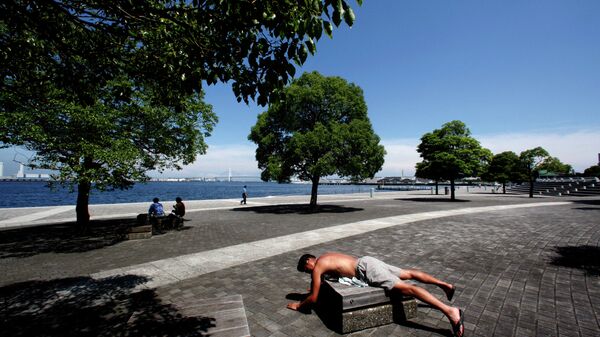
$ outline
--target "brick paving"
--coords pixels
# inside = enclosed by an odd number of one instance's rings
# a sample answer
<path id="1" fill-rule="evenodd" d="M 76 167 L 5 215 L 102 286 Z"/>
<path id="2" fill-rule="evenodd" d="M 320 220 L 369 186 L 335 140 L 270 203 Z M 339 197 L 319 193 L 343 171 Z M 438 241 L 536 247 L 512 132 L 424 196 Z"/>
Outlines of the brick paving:
<path id="1" fill-rule="evenodd" d="M 298 256 L 306 251 L 318 254 L 328 251 L 341 251 L 359 256 L 372 255 L 404 268 L 418 268 L 454 283 L 458 290 L 453 304 L 466 309 L 466 336 L 596 336 L 600 334 L 600 199 L 526 198 L 506 196 L 485 197 L 461 196 L 462 202 L 449 203 L 437 197 L 345 201 L 326 205 L 319 213 L 307 213 L 300 206 L 262 206 L 191 213 L 184 231 L 167 233 L 148 240 L 130 241 L 111 240 L 108 235 L 87 238 L 92 244 L 82 250 L 78 239 L 62 235 L 63 227 L 29 228 L 0 232 L 0 296 L 4 309 L 2 326 L 12 327 L 0 331 L 0 335 L 31 335 L 42 330 L 45 335 L 69 335 L 65 330 L 77 331 L 79 335 L 188 335 L 192 332 L 206 331 L 205 322 L 178 317 L 177 304 L 198 299 L 241 294 L 252 336 L 331 336 L 338 335 L 326 327 L 316 314 L 304 314 L 287 310 L 285 306 L 295 294 L 304 292 L 309 283 L 308 276 L 296 273 L 295 266 Z M 88 275 L 100 271 L 330 226 L 374 218 L 431 211 L 516 203 L 575 200 L 569 205 L 527 208 L 455 216 L 404 224 L 277 255 L 138 293 L 130 291 L 143 280 L 138 276 L 126 276 L 103 280 L 91 280 Z M 418 317 L 404 324 L 393 324 L 352 334 L 352 336 L 450 336 L 450 325 L 442 314 L 421 304 Z M 137 325 L 134 330 L 126 324 L 134 312 L 140 313 L 139 296 L 144 298 L 142 310 L 160 316 L 161 325 L 151 332 Z M 95 319 L 73 321 L 60 318 L 75 316 L 84 307 Z M 442 299 L 443 293 L 438 288 L 424 286 Z M 41 231 L 44 240 L 34 240 Z M 113 289 L 106 300 L 106 288 Z M 148 318 L 145 325 L 158 320 Z"/>

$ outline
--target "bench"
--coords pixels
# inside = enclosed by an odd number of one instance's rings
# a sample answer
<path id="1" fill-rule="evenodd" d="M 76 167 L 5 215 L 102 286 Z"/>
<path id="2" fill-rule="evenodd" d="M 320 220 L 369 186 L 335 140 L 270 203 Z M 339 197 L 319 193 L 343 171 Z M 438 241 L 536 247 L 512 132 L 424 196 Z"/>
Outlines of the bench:
<path id="1" fill-rule="evenodd" d="M 319 315 L 330 328 L 342 334 L 411 319 L 417 317 L 417 304 L 416 299 L 395 294 L 391 296 L 382 288 L 376 287 L 357 287 L 345 285 L 334 281 L 325 280 L 322 284 L 318 298 L 317 311 Z"/>
<path id="2" fill-rule="evenodd" d="M 167 215 L 158 217 L 152 216 L 147 215 L 149 214 L 142 213 L 137 216 L 137 227 L 151 226 L 151 229 L 156 233 L 162 233 L 164 229 L 169 228 L 174 228 L 179 230 L 183 225 L 184 220 L 182 217 L 173 215 Z"/>

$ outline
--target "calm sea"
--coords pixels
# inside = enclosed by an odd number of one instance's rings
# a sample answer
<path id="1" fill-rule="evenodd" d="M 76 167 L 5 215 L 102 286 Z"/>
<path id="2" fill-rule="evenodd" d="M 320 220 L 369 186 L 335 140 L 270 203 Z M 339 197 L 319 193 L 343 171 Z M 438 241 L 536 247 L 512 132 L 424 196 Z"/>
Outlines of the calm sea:
<path id="1" fill-rule="evenodd" d="M 152 198 L 158 197 L 162 200 L 173 200 L 178 196 L 185 200 L 197 200 L 216 199 L 241 198 L 242 188 L 246 184 L 249 198 L 258 197 L 289 195 L 310 195 L 311 189 L 311 184 L 282 184 L 262 182 L 150 182 L 136 184 L 133 188 L 123 191 L 119 190 L 107 192 L 93 191 L 90 197 L 90 204 L 102 204 L 144 202 L 151 202 Z M 77 193 L 70 193 L 67 189 L 61 188 L 54 190 L 49 189 L 44 182 L 14 182 L 0 181 L 0 208 L 67 205 L 75 205 Z M 363 185 L 320 185 L 318 194 L 330 194 L 357 193 L 361 192 L 368 193 L 373 186 Z"/>

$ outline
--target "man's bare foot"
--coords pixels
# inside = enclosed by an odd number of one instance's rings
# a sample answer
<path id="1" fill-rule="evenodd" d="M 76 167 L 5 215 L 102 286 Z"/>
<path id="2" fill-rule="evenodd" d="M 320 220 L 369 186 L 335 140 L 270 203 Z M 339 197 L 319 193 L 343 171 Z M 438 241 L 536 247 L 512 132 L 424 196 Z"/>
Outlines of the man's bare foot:
<path id="1" fill-rule="evenodd" d="M 444 291 L 447 297 L 448 301 L 452 301 L 456 288 L 454 285 L 450 285 L 447 289 L 444 289 Z"/>
<path id="2" fill-rule="evenodd" d="M 454 336 L 459 337 L 463 337 L 464 335 L 464 314 L 462 310 L 458 308 L 452 308 L 451 314 L 449 317 L 450 322 L 452 327 L 453 335 Z"/>

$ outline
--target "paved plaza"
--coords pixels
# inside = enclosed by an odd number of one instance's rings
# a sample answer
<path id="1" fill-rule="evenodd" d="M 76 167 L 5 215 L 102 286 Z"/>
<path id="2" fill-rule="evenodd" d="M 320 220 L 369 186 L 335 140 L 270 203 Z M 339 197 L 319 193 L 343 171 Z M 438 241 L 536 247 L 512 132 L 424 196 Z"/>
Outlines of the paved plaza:
<path id="1" fill-rule="evenodd" d="M 2 327 L 0 336 L 138 336 L 142 335 L 171 336 L 204 335 L 213 320 L 209 312 L 203 317 L 188 317 L 182 307 L 219 298 L 242 298 L 251 336 L 337 336 L 315 313 L 305 314 L 286 309 L 286 304 L 298 298 L 309 287 L 309 275 L 296 272 L 297 258 L 306 251 L 316 255 L 329 251 L 339 251 L 359 256 L 370 255 L 404 268 L 417 268 L 454 284 L 458 288 L 452 304 L 465 310 L 465 336 L 599 336 L 600 330 L 600 198 L 525 197 L 462 189 L 456 202 L 424 192 L 409 192 L 319 196 L 320 208 L 315 213 L 305 207 L 308 196 L 256 198 L 241 206 L 239 200 L 185 201 L 188 210 L 184 230 L 167 232 L 145 240 L 124 241 L 122 230 L 147 209 L 149 203 L 91 206 L 95 226 L 85 235 L 75 234 L 70 223 L 74 217 L 72 206 L 22 209 L 4 209 L 0 217 L 0 297 Z M 388 325 L 353 333 L 348 336 L 451 336 L 450 325 L 442 314 L 420 303 L 417 318 L 404 323 Z M 435 296 L 445 300 L 445 295 L 438 288 L 425 285 Z"/>

